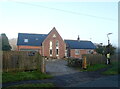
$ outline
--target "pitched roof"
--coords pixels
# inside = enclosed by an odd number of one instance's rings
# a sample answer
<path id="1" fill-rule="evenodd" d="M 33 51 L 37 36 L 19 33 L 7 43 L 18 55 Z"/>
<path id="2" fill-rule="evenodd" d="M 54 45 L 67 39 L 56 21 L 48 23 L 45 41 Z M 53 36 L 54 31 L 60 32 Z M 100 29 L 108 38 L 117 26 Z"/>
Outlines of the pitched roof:
<path id="1" fill-rule="evenodd" d="M 47 34 L 34 34 L 22 33 L 18 33 L 18 38 L 17 45 L 22 45 L 35 46 L 41 46 L 42 44 L 42 43 L 47 36 Z M 28 42 L 24 42 L 25 39 L 28 39 Z"/>
<path id="2" fill-rule="evenodd" d="M 87 41 L 79 40 L 81 41 L 75 40 L 65 40 L 65 43 L 72 49 L 95 49 L 96 47 L 91 41 Z"/>

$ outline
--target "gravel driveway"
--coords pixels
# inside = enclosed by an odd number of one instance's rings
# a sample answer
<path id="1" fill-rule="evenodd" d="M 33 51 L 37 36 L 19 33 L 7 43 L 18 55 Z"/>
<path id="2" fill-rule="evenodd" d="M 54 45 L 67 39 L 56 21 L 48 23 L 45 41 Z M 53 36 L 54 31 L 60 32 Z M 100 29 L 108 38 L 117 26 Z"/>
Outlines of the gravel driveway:
<path id="1" fill-rule="evenodd" d="M 55 59 L 49 60 L 51 59 L 47 60 L 46 61 L 46 71 L 49 75 L 50 74 L 54 76 L 57 76 L 62 75 L 75 73 L 79 72 L 77 69 L 71 68 L 67 66 L 67 61 L 62 59 Z"/>

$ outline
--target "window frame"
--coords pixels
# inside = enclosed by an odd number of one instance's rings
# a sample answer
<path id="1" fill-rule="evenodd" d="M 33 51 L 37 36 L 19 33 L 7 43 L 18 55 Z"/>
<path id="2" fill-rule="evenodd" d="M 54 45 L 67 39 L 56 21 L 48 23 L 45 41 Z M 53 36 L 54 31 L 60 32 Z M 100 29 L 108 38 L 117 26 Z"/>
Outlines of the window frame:
<path id="1" fill-rule="evenodd" d="M 80 55 L 80 50 L 79 49 L 75 49 L 75 55 Z"/>
<path id="2" fill-rule="evenodd" d="M 49 43 L 49 48 L 52 49 L 53 44 L 51 40 Z"/>
<path id="3" fill-rule="evenodd" d="M 59 47 L 59 42 L 60 41 L 56 40 L 56 47 Z"/>

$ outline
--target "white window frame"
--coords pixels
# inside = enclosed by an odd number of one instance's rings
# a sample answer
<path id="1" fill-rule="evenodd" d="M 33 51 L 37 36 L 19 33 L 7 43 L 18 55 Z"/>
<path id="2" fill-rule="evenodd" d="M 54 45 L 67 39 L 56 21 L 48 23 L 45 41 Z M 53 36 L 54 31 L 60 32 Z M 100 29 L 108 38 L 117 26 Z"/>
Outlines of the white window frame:
<path id="1" fill-rule="evenodd" d="M 75 55 L 79 55 L 80 54 L 80 50 L 79 49 L 75 49 Z"/>
<path id="2" fill-rule="evenodd" d="M 52 41 L 50 41 L 49 44 L 49 53 L 51 57 L 53 54 L 52 45 Z M 51 51 L 52 49 L 52 53 L 51 55 Z"/>
<path id="3" fill-rule="evenodd" d="M 53 38 L 56 38 L 56 36 L 57 35 L 53 34 Z"/>
<path id="4" fill-rule="evenodd" d="M 65 50 L 65 57 L 67 57 L 67 50 Z"/>
<path id="5" fill-rule="evenodd" d="M 56 44 L 56 49 L 59 49 L 59 41 L 57 39 Z"/>
<path id="6" fill-rule="evenodd" d="M 52 41 L 51 40 L 49 45 L 51 50 L 52 48 Z"/>

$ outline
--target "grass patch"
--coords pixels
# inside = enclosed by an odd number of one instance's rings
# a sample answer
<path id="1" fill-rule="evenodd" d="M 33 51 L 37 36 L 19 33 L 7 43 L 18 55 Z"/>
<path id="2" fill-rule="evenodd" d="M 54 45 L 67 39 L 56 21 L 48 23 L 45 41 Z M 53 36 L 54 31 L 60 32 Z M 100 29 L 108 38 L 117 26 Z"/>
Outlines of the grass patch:
<path id="1" fill-rule="evenodd" d="M 6 89 L 10 89 L 14 88 L 12 89 L 17 88 L 19 89 L 20 87 L 20 89 L 25 88 L 36 88 L 40 87 L 40 89 L 43 88 L 48 88 L 46 87 L 52 88 L 50 87 L 55 87 L 55 85 L 51 83 L 43 83 L 39 84 L 24 84 L 16 85 L 3 88 Z"/>
<path id="2" fill-rule="evenodd" d="M 94 65 L 92 65 L 91 66 L 89 65 L 87 66 L 87 69 L 85 70 L 84 69 L 80 69 L 80 71 L 96 71 L 103 68 L 107 68 L 110 67 L 107 71 L 102 72 L 101 74 L 104 74 L 104 75 L 115 75 L 115 74 L 120 74 L 120 62 L 112 62 L 110 65 L 106 65 L 106 64 L 94 64 Z M 111 67 L 110 67 L 111 66 Z"/>
<path id="3" fill-rule="evenodd" d="M 87 71 L 96 71 L 100 69 L 109 67 L 109 65 L 103 64 L 95 64 L 91 66 L 87 66 Z"/>
<path id="4" fill-rule="evenodd" d="M 42 73 L 38 71 L 32 71 L 30 72 L 3 72 L 2 75 L 2 81 L 3 83 L 10 82 L 20 81 L 27 80 L 38 80 L 43 79 L 52 78 L 52 76 L 47 74 Z"/>
<path id="5" fill-rule="evenodd" d="M 109 65 L 103 64 L 95 64 L 93 65 L 88 65 L 86 70 L 82 69 L 79 70 L 81 71 L 96 71 L 100 69 L 109 67 Z"/>
<path id="6" fill-rule="evenodd" d="M 43 83 L 39 84 L 23 84 L 11 86 L 4 88 L 6 89 L 10 88 L 9 89 L 14 87 L 15 88 L 30 87 L 56 87 L 51 83 Z"/>
<path id="7" fill-rule="evenodd" d="M 111 75 L 120 74 L 120 62 L 113 62 L 112 64 L 112 68 L 111 68 L 104 72 L 102 72 L 102 74 L 109 75 Z"/>

